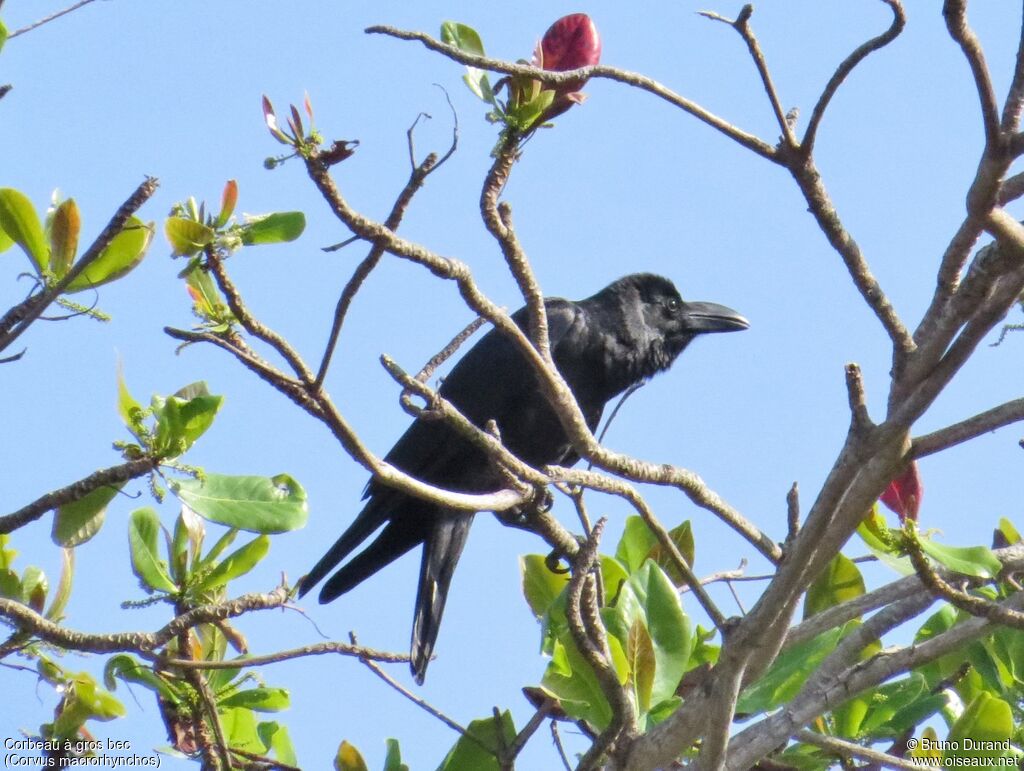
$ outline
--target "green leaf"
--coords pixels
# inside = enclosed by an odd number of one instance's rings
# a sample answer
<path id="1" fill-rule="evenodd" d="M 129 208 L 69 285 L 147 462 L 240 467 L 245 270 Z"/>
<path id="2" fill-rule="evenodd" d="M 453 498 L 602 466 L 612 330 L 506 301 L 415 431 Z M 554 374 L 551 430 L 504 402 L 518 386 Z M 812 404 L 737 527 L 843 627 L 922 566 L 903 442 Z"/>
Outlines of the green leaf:
<path id="1" fill-rule="evenodd" d="M 118 679 L 128 683 L 138 684 L 158 694 L 163 698 L 173 704 L 178 704 L 181 699 L 180 695 L 162 678 L 156 674 L 148 665 L 127 654 L 118 654 L 111 657 L 107 662 L 104 668 L 104 683 L 108 689 L 114 690 Z"/>
<path id="2" fill-rule="evenodd" d="M 236 692 L 218 702 L 218 709 L 235 708 L 241 708 L 263 712 L 274 712 L 283 710 L 288 708 L 290 704 L 289 692 L 285 689 L 279 688 L 259 687 Z"/>
<path id="3" fill-rule="evenodd" d="M 695 544 L 691 525 L 688 520 L 669 531 L 670 538 L 685 560 L 688 566 L 693 568 L 695 553 Z M 682 573 L 668 552 L 657 538 L 647 556 L 658 564 L 666 573 L 677 587 L 684 586 L 686 582 Z"/>
<path id="4" fill-rule="evenodd" d="M 40 276 L 49 269 L 49 251 L 40 220 L 30 200 L 20 191 L 10 188 L 2 188 L 0 192 L 0 229 L 6 232 L 7 236 L 20 246 L 35 266 Z"/>
<path id="5" fill-rule="evenodd" d="M 523 593 L 534 616 L 541 620 L 567 585 L 570 576 L 566 573 L 555 573 L 548 569 L 545 563 L 545 557 L 538 555 L 525 555 L 520 558 L 520 564 Z"/>
<path id="6" fill-rule="evenodd" d="M 999 530 L 1005 538 L 1008 545 L 1012 545 L 1021 541 L 1021 535 L 1014 526 L 1007 518 L 1004 517 L 999 519 Z"/>
<path id="7" fill-rule="evenodd" d="M 895 736 L 890 731 L 892 718 L 897 713 L 923 696 L 927 696 L 927 682 L 923 676 L 913 672 L 909 677 L 886 684 L 872 690 L 869 696 L 870 708 L 861 725 L 861 733 L 865 735 L 874 735 L 878 728 L 886 728 L 882 736 Z"/>
<path id="8" fill-rule="evenodd" d="M 69 547 L 76 547 L 88 541 L 98 532 L 104 521 L 106 507 L 124 485 L 123 481 L 115 485 L 106 486 L 95 489 L 79 500 L 59 506 L 53 521 L 51 537 L 58 546 Z"/>
<path id="9" fill-rule="evenodd" d="M 476 30 L 468 25 L 452 21 L 445 21 L 441 26 L 441 38 L 444 43 L 455 46 L 464 52 L 484 57 L 484 49 L 481 38 Z"/>
<path id="10" fill-rule="evenodd" d="M 147 507 L 135 511 L 131 514 L 129 524 L 129 541 L 133 571 L 143 584 L 150 589 L 168 592 L 177 592 L 177 587 L 168 574 L 166 563 L 158 558 L 157 541 L 161 526 L 155 510 Z"/>
<path id="11" fill-rule="evenodd" d="M 655 670 L 649 704 L 657 704 L 671 697 L 688 668 L 694 641 L 690 622 L 683 610 L 677 591 L 667 576 L 656 563 L 648 559 L 639 570 L 633 573 L 620 591 L 618 601 L 614 608 L 606 608 L 601 612 L 609 631 L 628 650 L 629 631 L 637 619 L 642 620 L 650 634 L 655 656 Z"/>
<path id="12" fill-rule="evenodd" d="M 496 756 L 499 747 L 509 747 L 517 735 L 510 712 L 506 710 L 500 714 L 500 721 L 494 717 L 474 720 L 467 727 L 467 733 L 471 736 L 461 736 L 455 745 L 439 766 L 438 771 L 499 771 L 499 765 Z"/>
<path id="13" fill-rule="evenodd" d="M 56 278 L 60 279 L 65 275 L 77 252 L 79 235 L 81 226 L 80 213 L 74 199 L 67 199 L 57 206 L 48 225 L 50 250 L 50 267 Z"/>
<path id="14" fill-rule="evenodd" d="M 213 229 L 195 220 L 182 217 L 169 217 L 165 222 L 165 234 L 172 248 L 172 257 L 179 256 L 192 256 L 200 252 L 205 247 L 213 242 L 216 234 Z"/>
<path id="15" fill-rule="evenodd" d="M 0 225 L 0 253 L 8 250 L 16 242 L 8 235 L 4 229 Z"/>
<path id="16" fill-rule="evenodd" d="M 615 605 L 622 587 L 629 578 L 628 573 L 618 559 L 601 554 L 599 561 L 604 591 L 604 605 Z"/>
<path id="17" fill-rule="evenodd" d="M 271 478 L 254 476 L 231 476 L 208 473 L 203 480 L 183 479 L 172 483 L 171 488 L 181 501 L 202 517 L 227 526 L 258 533 L 276 533 L 294 530 L 304 526 L 308 512 L 306 493 L 299 483 L 285 473 Z"/>
<path id="18" fill-rule="evenodd" d="M 983 578 L 994 578 L 1003 568 L 1001 563 L 991 550 L 984 546 L 964 547 L 957 547 L 938 544 L 930 539 L 922 537 L 919 541 L 922 550 L 943 566 L 955 572 L 965 575 Z"/>
<path id="19" fill-rule="evenodd" d="M 754 714 L 769 710 L 792 699 L 798 692 L 807 678 L 853 627 L 848 624 L 841 627 L 829 630 L 812 639 L 788 649 L 779 656 L 764 676 L 744 690 L 737 703 L 737 713 Z"/>
<path id="20" fill-rule="evenodd" d="M 181 454 L 188 450 L 201 435 L 210 427 L 223 402 L 223 397 L 208 394 L 204 383 L 193 384 L 196 390 L 184 390 L 175 395 L 169 397 L 154 410 L 157 418 L 156 449 L 162 453 L 169 453 L 173 457 Z"/>
<path id="21" fill-rule="evenodd" d="M 141 442 L 143 441 L 143 430 L 142 423 L 144 410 L 141 404 L 135 400 L 129 391 L 125 382 L 123 372 L 123 366 L 119 360 L 117 368 L 118 394 L 118 412 L 124 424 L 133 435 Z"/>
<path id="22" fill-rule="evenodd" d="M 869 513 L 857 528 L 857 532 L 868 548 L 880 560 L 902 575 L 912 575 L 915 571 L 908 557 L 900 555 L 897 538 L 888 526 L 884 516 L 880 513 L 876 502 Z"/>
<path id="23" fill-rule="evenodd" d="M 391 738 L 386 739 L 387 752 L 385 762 L 384 771 L 409 771 L 409 767 L 405 764 L 401 762 L 401 754 L 398 740 Z"/>
<path id="24" fill-rule="evenodd" d="M 573 718 L 585 721 L 597 730 L 601 730 L 610 723 L 612 711 L 592 669 L 579 653 L 567 630 L 565 634 L 554 646 L 551 659 L 540 683 L 545 690 L 558 699 L 564 711 Z"/>
<path id="25" fill-rule="evenodd" d="M 263 755 L 267 750 L 259 735 L 255 716 L 252 710 L 241 708 L 231 708 L 219 711 L 223 729 L 229 744 L 232 748 Z"/>
<path id="26" fill-rule="evenodd" d="M 151 241 L 154 227 L 154 223 L 145 223 L 137 217 L 132 216 L 121 230 L 93 262 L 69 283 L 64 291 L 71 293 L 89 290 L 118 279 L 132 270 L 141 262 Z"/>
<path id="27" fill-rule="evenodd" d="M 293 241 L 301 235 L 305 227 L 305 217 L 302 212 L 295 211 L 291 212 L 281 212 L 249 217 L 246 223 L 240 227 L 239 234 L 243 244 L 248 245 L 280 243 Z"/>
<path id="28" fill-rule="evenodd" d="M 809 618 L 815 614 L 865 593 L 865 585 L 862 575 L 854 562 L 841 554 L 837 554 L 821 574 L 816 578 L 807 591 L 804 607 L 804 619 Z"/>
<path id="29" fill-rule="evenodd" d="M 0 49 L 1 51 L 8 37 L 8 30 L 1 20 L 0 22 Z"/>
<path id="30" fill-rule="evenodd" d="M 291 766 L 297 766 L 297 759 L 291 739 L 286 726 L 281 725 L 274 721 L 263 721 L 258 724 L 257 731 L 260 740 L 273 752 L 273 756 L 281 763 Z"/>
<path id="31" fill-rule="evenodd" d="M 641 517 L 637 516 L 629 516 L 625 523 L 623 534 L 617 546 L 615 556 L 626 568 L 628 573 L 633 573 L 640 568 L 657 542 L 655 537 Z"/>
<path id="32" fill-rule="evenodd" d="M 29 566 L 24 570 L 21 581 L 22 602 L 38 613 L 42 612 L 48 590 L 48 582 L 44 572 L 36 566 Z"/>
<path id="33" fill-rule="evenodd" d="M 984 758 L 990 759 L 1003 757 L 1008 754 L 1010 740 L 1014 733 L 1014 723 L 1012 710 L 1008 703 L 983 691 L 975 697 L 961 716 L 950 729 L 948 739 L 950 748 L 944 752 L 944 758 L 954 757 L 962 761 L 949 766 L 981 765 L 977 759 Z M 962 760 L 974 758 L 974 762 Z"/>
<path id="34" fill-rule="evenodd" d="M 74 550 L 65 547 L 62 551 L 62 568 L 56 591 L 44 616 L 51 621 L 59 622 L 63 617 L 63 612 L 70 597 L 73 584 L 74 566 Z"/>
<path id="35" fill-rule="evenodd" d="M 198 590 L 209 590 L 225 585 L 230 581 L 248 572 L 267 555 L 270 545 L 270 539 L 265 535 L 261 535 L 238 549 L 224 559 L 199 583 Z"/>
<path id="36" fill-rule="evenodd" d="M 339 746 L 334 763 L 334 767 L 336 771 L 369 771 L 365 762 L 362 756 L 356 748 L 346 740 L 343 740 Z"/>

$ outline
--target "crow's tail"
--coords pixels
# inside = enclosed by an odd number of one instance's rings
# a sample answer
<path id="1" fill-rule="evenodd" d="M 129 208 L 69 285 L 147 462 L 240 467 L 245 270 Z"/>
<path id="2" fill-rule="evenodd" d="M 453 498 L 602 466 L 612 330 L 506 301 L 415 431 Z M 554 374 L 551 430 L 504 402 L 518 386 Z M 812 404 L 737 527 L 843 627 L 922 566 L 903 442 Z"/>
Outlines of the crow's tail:
<path id="1" fill-rule="evenodd" d="M 473 520 L 473 513 L 453 512 L 437 518 L 425 542 L 420 575 L 410 653 L 411 657 L 410 666 L 417 682 L 422 685 L 437 637 L 450 583 Z"/>
<path id="2" fill-rule="evenodd" d="M 375 501 L 371 500 L 353 522 L 309 572 L 300 580 L 299 597 L 304 596 L 349 554 L 384 522 L 385 515 L 378 513 Z M 322 603 L 330 600 L 323 597 L 327 591 L 326 586 L 320 597 Z M 343 592 L 338 590 L 329 598 L 332 599 Z M 384 538 L 383 531 L 374 546 Z M 370 571 L 363 576 L 364 578 L 375 571 Z M 380 568 L 391 560 L 381 563 Z M 346 566 L 339 574 L 350 567 Z M 356 584 L 352 583 L 348 588 Z"/>

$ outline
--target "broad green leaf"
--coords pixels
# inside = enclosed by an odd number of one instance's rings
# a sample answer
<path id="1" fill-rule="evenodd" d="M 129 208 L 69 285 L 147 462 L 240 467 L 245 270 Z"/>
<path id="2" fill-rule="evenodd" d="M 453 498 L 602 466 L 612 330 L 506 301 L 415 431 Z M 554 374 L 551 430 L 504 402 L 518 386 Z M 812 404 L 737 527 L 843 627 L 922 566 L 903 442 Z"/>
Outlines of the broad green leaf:
<path id="1" fill-rule="evenodd" d="M 398 740 L 391 738 L 386 739 L 387 752 L 385 760 L 384 771 L 409 771 L 409 767 L 405 764 L 401 762 L 401 754 Z"/>
<path id="2" fill-rule="evenodd" d="M 12 237 L 9 236 L 4 229 L 0 225 L 0 253 L 8 250 L 15 243 Z"/>
<path id="3" fill-rule="evenodd" d="M 864 594 L 865 586 L 862 575 L 854 562 L 842 554 L 837 554 L 821 574 L 813 581 L 806 594 L 804 608 L 804 619 L 808 618 L 821 611 Z"/>
<path id="4" fill-rule="evenodd" d="M 210 590 L 224 585 L 236 578 L 248 572 L 266 556 L 270 546 L 270 539 L 265 535 L 261 535 L 238 549 L 224 559 L 199 583 L 198 590 Z"/>
<path id="5" fill-rule="evenodd" d="M 832 712 L 833 724 L 833 730 L 836 736 L 849 739 L 858 739 L 861 734 L 861 727 L 871 705 L 871 697 L 870 692 L 866 695 L 859 696 L 845 702 Z"/>
<path id="6" fill-rule="evenodd" d="M 579 653 L 567 632 L 565 637 L 554 645 L 552 656 L 541 682 L 542 687 L 557 699 L 566 713 L 576 719 L 583 720 L 599 731 L 609 725 L 612 715 L 611 709 L 592 669 Z"/>
<path id="7" fill-rule="evenodd" d="M 238 186 L 236 180 L 231 179 L 227 182 L 222 192 L 221 207 L 214 225 L 217 229 L 223 227 L 228 221 L 234 211 L 237 202 L 238 194 Z"/>
<path id="8" fill-rule="evenodd" d="M 93 262 L 69 283 L 65 290 L 68 294 L 88 290 L 113 281 L 128 273 L 141 262 L 152 239 L 154 223 L 145 223 L 136 216 L 132 216 L 121 230 Z"/>
<path id="9" fill-rule="evenodd" d="M 63 617 L 63 612 L 70 597 L 73 584 L 74 566 L 74 550 L 65 547 L 62 551 L 62 568 L 56 591 L 44 616 L 51 621 L 59 622 Z"/>
<path id="10" fill-rule="evenodd" d="M 369 771 L 365 762 L 362 756 L 356 748 L 346 740 L 343 740 L 339 746 L 334 762 L 334 767 L 335 771 Z"/>
<path id="11" fill-rule="evenodd" d="M 1001 563 L 991 550 L 984 546 L 964 547 L 957 547 L 938 544 L 930 539 L 922 537 L 919 541 L 922 550 L 943 566 L 955 572 L 965 575 L 983 578 L 994 578 L 1003 568 Z"/>
<path id="12" fill-rule="evenodd" d="M 784 651 L 762 677 L 743 691 L 737 703 L 737 713 L 754 714 L 769 710 L 792 699 L 798 692 L 807 678 L 834 648 L 852 627 L 848 624 L 841 627 L 829 630 L 814 638 Z"/>
<path id="13" fill-rule="evenodd" d="M 657 540 L 642 518 L 638 516 L 629 516 L 625 523 L 623 534 L 617 546 L 615 556 L 626 568 L 629 573 L 637 571 L 643 564 L 653 547 L 657 544 Z"/>
<path id="14" fill-rule="evenodd" d="M 1012 710 L 1008 703 L 985 692 L 981 692 L 973 700 L 961 716 L 950 729 L 948 739 L 951 744 L 944 754 L 944 758 L 954 757 L 961 761 L 955 766 L 966 766 L 972 764 L 969 759 L 974 759 L 973 764 L 979 764 L 979 759 L 983 758 L 990 759 L 1003 757 L 1008 754 L 1009 741 L 1014 734 L 1015 729 Z"/>
<path id="15" fill-rule="evenodd" d="M 222 535 L 206 555 L 198 563 L 198 567 L 206 567 L 214 563 L 217 559 L 233 542 L 237 536 L 239 530 L 232 528 Z"/>
<path id="16" fill-rule="evenodd" d="M 678 696 L 672 696 L 671 698 L 661 702 L 651 708 L 647 715 L 647 726 L 652 727 L 663 721 L 674 713 L 683 702 L 682 698 Z"/>
<path id="17" fill-rule="evenodd" d="M 442 762 L 437 771 L 500 771 L 496 755 L 498 747 L 509 747 L 517 735 L 510 712 L 505 711 L 500 714 L 500 722 L 494 717 L 474 720 L 467 727 L 467 733 L 474 737 L 461 736 L 455 745 Z"/>
<path id="18" fill-rule="evenodd" d="M 157 419 L 156 448 L 159 452 L 177 456 L 187 451 L 202 434 L 210 427 L 223 402 L 223 397 L 206 394 L 199 394 L 186 399 L 175 395 L 169 397 L 154 411 Z"/>
<path id="19" fill-rule="evenodd" d="M 134 511 L 130 517 L 129 526 L 129 542 L 133 571 L 143 584 L 150 589 L 171 592 L 177 591 L 177 587 L 168 574 L 166 564 L 158 558 L 157 541 L 161 526 L 155 510 L 147 507 Z"/>
<path id="20" fill-rule="evenodd" d="M 88 541 L 98 532 L 104 521 L 106 507 L 125 483 L 97 488 L 79 500 L 58 507 L 53 521 L 51 537 L 58 546 L 69 547 L 76 547 Z"/>
<path id="21" fill-rule="evenodd" d="M 257 731 L 261 740 L 273 753 L 273 757 L 282 763 L 291 766 L 297 766 L 297 758 L 286 726 L 273 721 L 265 721 L 258 724 Z"/>
<path id="22" fill-rule="evenodd" d="M 677 591 L 662 569 L 650 559 L 639 570 L 633 573 L 622 588 L 615 607 L 603 609 L 602 614 L 609 632 L 617 638 L 624 648 L 628 648 L 629 631 L 636 619 L 641 619 L 647 627 L 654 647 L 655 671 L 649 704 L 656 704 L 671 697 L 688 668 L 694 641 L 690 622 L 683 610 Z"/>
<path id="23" fill-rule="evenodd" d="M 290 703 L 289 693 L 286 689 L 276 688 L 259 687 L 236 692 L 218 702 L 218 709 L 231 708 L 235 707 L 264 712 L 274 712 L 283 710 L 288 708 Z"/>
<path id="24" fill-rule="evenodd" d="M 77 252 L 79 235 L 81 226 L 80 213 L 74 199 L 67 199 L 57 206 L 49 223 L 50 267 L 57 280 L 63 277 L 72 263 Z"/>
<path id="25" fill-rule="evenodd" d="M 8 30 L 1 20 L 0 22 L 0 49 L 1 51 L 8 37 Z"/>
<path id="26" fill-rule="evenodd" d="M 204 480 L 184 479 L 172 483 L 171 488 L 178 497 L 196 513 L 209 520 L 240 529 L 258 533 L 276 533 L 294 530 L 304 526 L 308 512 L 306 493 L 299 483 L 285 473 L 271 478 L 254 476 L 229 476 L 217 474 L 206 474 Z"/>
<path id="27" fill-rule="evenodd" d="M 604 555 L 600 555 L 599 561 L 604 592 L 604 605 L 614 605 L 624 584 L 629 578 L 628 573 L 618 559 Z"/>
<path id="28" fill-rule="evenodd" d="M 215 231 L 203 224 L 192 219 L 181 217 L 169 217 L 165 223 L 165 234 L 172 248 L 172 256 L 191 256 L 196 254 L 213 241 L 215 237 Z"/>
<path id="29" fill-rule="evenodd" d="M 154 673 L 150 666 L 127 654 L 118 654 L 111 657 L 107 662 L 104 668 L 104 683 L 109 690 L 116 690 L 116 681 L 119 679 L 125 682 L 138 684 L 157 693 L 163 698 L 173 704 L 177 704 L 181 697 L 164 679 Z"/>
<path id="30" fill-rule="evenodd" d="M 694 563 L 695 551 L 694 539 L 690 522 L 688 520 L 669 531 L 669 536 L 691 569 Z M 660 541 L 656 539 L 647 556 L 654 561 L 662 568 L 677 587 L 684 586 L 686 582 L 682 573 Z"/>
<path id="31" fill-rule="evenodd" d="M 62 739 L 74 737 L 78 733 L 78 729 L 89 719 L 106 721 L 125 716 L 127 712 L 119 700 L 99 685 L 89 673 L 81 672 L 72 676 L 66 683 L 66 690 L 60 713 L 53 723 L 53 733 Z"/>
<path id="32" fill-rule="evenodd" d="M 441 38 L 444 43 L 455 46 L 464 52 L 480 56 L 485 56 L 481 38 L 475 29 L 465 24 L 452 21 L 444 21 L 441 27 Z"/>
<path id="33" fill-rule="evenodd" d="M 10 188 L 2 188 L 0 192 L 0 229 L 6 232 L 7 236 L 20 246 L 35 266 L 41 276 L 49 267 L 49 251 L 40 220 L 30 200 L 20 191 Z"/>
<path id="34" fill-rule="evenodd" d="M 488 74 L 484 71 L 474 67 L 467 66 L 467 72 L 463 76 L 463 80 L 474 95 L 486 103 L 497 106 L 496 97 L 490 84 Z"/>
<path id="35" fill-rule="evenodd" d="M 233 748 L 262 755 L 266 753 L 267 748 L 263 743 L 259 735 L 255 715 L 252 710 L 243 708 L 229 708 L 219 712 L 223 729 L 229 745 Z"/>
<path id="36" fill-rule="evenodd" d="M 303 213 L 295 211 L 274 213 L 247 218 L 247 222 L 240 227 L 239 234 L 243 244 L 248 245 L 280 243 L 293 241 L 301 235 L 305 227 L 305 217 Z"/>
<path id="37" fill-rule="evenodd" d="M 545 557 L 538 555 L 526 555 L 520 557 L 520 564 L 523 593 L 532 612 L 539 619 L 543 617 L 567 585 L 570 576 L 566 573 L 555 573 L 548 569 L 545 563 Z"/>

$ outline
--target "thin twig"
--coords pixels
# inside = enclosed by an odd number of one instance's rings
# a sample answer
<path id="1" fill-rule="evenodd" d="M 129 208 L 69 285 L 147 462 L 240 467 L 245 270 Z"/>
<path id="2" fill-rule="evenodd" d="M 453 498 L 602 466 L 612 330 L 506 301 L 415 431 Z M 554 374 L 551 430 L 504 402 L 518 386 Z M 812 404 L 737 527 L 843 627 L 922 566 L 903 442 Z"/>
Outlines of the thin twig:
<path id="1" fill-rule="evenodd" d="M 28 523 L 37 520 L 48 511 L 81 499 L 90 493 L 103 487 L 120 486 L 132 479 L 146 475 L 155 469 L 159 463 L 157 459 L 147 456 L 97 471 L 71 484 L 48 493 L 14 512 L 0 517 L 0 534 L 7 534 Z"/>
<path id="2" fill-rule="evenodd" d="M 859 46 L 841 62 L 829 80 L 813 109 L 801 143 L 801 151 L 805 157 L 810 157 L 813 151 L 819 127 L 829 104 L 841 85 L 851 73 L 867 56 L 891 43 L 902 31 L 906 22 L 906 16 L 900 0 L 881 0 L 892 9 L 893 17 L 891 25 L 885 32 L 867 41 Z"/>
<path id="3" fill-rule="evenodd" d="M 8 35 L 8 39 L 12 39 L 55 20 L 80 8 L 94 1 L 95 0 L 79 0 L 79 1 L 64 9 L 56 12 L 29 25 L 12 32 Z"/>
<path id="4" fill-rule="evenodd" d="M 952 447 L 1011 424 L 1024 420 L 1024 398 L 1017 398 L 961 421 L 930 433 L 913 439 L 911 449 L 911 458 L 920 458 Z"/>
<path id="5" fill-rule="evenodd" d="M 987 146 L 993 148 L 998 144 L 1000 135 L 1000 118 L 998 105 L 983 51 L 979 40 L 967 23 L 966 16 L 967 5 L 966 0 L 945 0 L 942 12 L 950 35 L 959 45 L 970 67 L 979 97 Z"/>
<path id="6" fill-rule="evenodd" d="M 756 66 L 764 88 L 781 131 L 784 142 L 790 149 L 796 149 L 798 145 L 791 123 L 787 118 L 772 79 L 763 53 L 757 39 L 749 25 L 749 21 L 754 9 L 752 5 L 748 4 L 743 6 L 739 14 L 735 20 L 730 20 L 716 13 L 705 11 L 697 12 L 707 18 L 725 23 L 731 26 L 741 35 Z"/>
<path id="7" fill-rule="evenodd" d="M 813 745 L 837 754 L 842 758 L 855 758 L 863 760 L 880 767 L 884 767 L 906 771 L 920 771 L 923 764 L 913 762 L 864 746 L 807 730 L 801 730 L 793 737 L 805 743 Z"/>

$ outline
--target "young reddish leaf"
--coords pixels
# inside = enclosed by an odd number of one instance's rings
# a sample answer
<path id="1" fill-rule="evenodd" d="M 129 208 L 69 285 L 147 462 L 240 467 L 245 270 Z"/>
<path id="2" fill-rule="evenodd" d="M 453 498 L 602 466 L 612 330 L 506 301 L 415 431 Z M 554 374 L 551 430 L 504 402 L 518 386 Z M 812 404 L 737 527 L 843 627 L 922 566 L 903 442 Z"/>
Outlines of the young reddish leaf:
<path id="1" fill-rule="evenodd" d="M 898 515 L 901 522 L 908 520 L 917 521 L 919 508 L 923 493 L 923 489 L 916 461 L 911 461 L 904 471 L 892 481 L 882 494 L 880 500 L 891 510 Z"/>
<path id="2" fill-rule="evenodd" d="M 236 180 L 232 179 L 227 182 L 223 190 L 220 210 L 215 225 L 218 228 L 223 227 L 231 216 L 236 206 L 238 195 L 238 188 Z"/>
<path id="3" fill-rule="evenodd" d="M 304 94 L 304 107 L 309 119 L 312 127 L 314 120 L 314 115 L 310 97 L 307 91 Z"/>
<path id="4" fill-rule="evenodd" d="M 290 105 L 291 117 L 289 124 L 296 138 L 302 138 L 305 134 L 303 125 L 299 111 L 294 105 Z"/>
<path id="5" fill-rule="evenodd" d="M 279 127 L 274 109 L 268 97 L 263 94 L 262 101 L 262 106 L 265 122 L 271 134 L 281 143 L 291 145 L 291 141 Z"/>
<path id="6" fill-rule="evenodd" d="M 58 279 L 65 275 L 72 262 L 77 251 L 80 228 L 81 223 L 79 210 L 74 199 L 66 199 L 53 212 L 52 218 L 49 224 L 50 262 L 50 268 Z"/>

